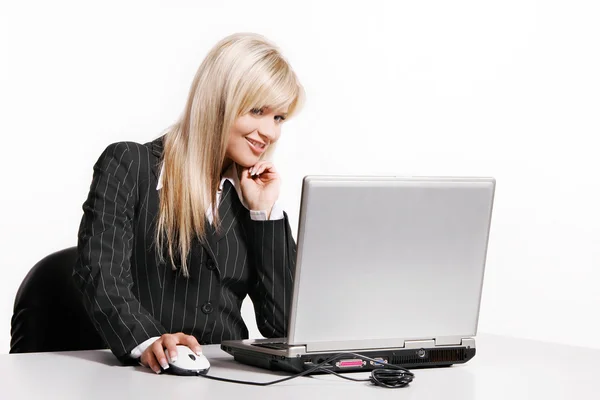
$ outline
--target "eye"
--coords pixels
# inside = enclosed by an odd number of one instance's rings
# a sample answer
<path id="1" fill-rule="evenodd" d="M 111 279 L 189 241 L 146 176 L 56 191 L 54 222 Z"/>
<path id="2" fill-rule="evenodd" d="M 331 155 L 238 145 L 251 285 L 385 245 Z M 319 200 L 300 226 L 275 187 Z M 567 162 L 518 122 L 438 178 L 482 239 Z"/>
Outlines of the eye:
<path id="1" fill-rule="evenodd" d="M 284 121 L 285 121 L 286 117 L 281 115 L 278 115 L 274 117 L 275 120 L 280 123 Z"/>
<path id="2" fill-rule="evenodd" d="M 264 111 L 264 109 L 262 108 L 254 108 L 250 110 L 251 113 L 255 115 L 262 115 Z"/>

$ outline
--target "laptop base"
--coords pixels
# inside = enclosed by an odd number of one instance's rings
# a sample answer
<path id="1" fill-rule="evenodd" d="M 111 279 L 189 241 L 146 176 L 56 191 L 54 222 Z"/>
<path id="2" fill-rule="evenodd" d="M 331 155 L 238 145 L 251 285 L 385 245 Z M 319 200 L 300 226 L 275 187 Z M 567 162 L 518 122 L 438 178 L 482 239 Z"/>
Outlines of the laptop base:
<path id="1" fill-rule="evenodd" d="M 452 347 L 421 349 L 369 350 L 359 350 L 355 353 L 377 360 L 378 363 L 364 361 L 350 355 L 343 356 L 323 366 L 323 368 L 336 372 L 346 372 L 369 371 L 380 368 L 387 363 L 407 368 L 443 367 L 467 362 L 475 356 L 476 351 L 474 347 L 458 347 Z M 333 356 L 340 354 L 342 352 L 329 352 L 305 354 L 292 357 L 264 353 L 222 344 L 221 349 L 234 356 L 235 360 L 241 363 L 266 369 L 284 371 L 294 373 L 300 373 L 312 368 Z M 315 374 L 326 372 L 317 370 Z"/>

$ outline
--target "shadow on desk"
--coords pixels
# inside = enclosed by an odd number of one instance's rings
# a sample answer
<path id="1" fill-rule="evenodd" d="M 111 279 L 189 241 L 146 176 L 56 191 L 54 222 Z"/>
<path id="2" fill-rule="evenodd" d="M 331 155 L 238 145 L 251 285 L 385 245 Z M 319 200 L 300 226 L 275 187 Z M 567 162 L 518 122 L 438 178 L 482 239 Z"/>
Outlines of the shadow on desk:
<path id="1" fill-rule="evenodd" d="M 267 373 L 273 376 L 273 380 L 282 377 L 290 376 L 290 374 L 284 371 L 270 370 L 265 369 L 240 363 L 234 360 L 233 356 L 220 356 L 211 358 L 207 355 L 208 359 L 211 364 L 211 372 L 217 372 L 217 370 L 237 371 L 244 372 L 252 372 L 264 374 Z"/>
<path id="2" fill-rule="evenodd" d="M 59 352 L 53 353 L 58 356 L 62 356 L 71 357 L 94 362 L 109 366 L 124 366 L 109 350 L 91 350 L 89 351 L 71 351 Z"/>

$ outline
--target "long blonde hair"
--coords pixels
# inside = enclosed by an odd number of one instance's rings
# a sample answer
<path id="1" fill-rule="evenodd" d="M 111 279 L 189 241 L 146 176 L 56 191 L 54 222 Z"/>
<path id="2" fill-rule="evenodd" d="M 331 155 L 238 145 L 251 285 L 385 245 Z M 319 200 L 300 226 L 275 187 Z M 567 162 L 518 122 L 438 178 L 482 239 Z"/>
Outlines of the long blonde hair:
<path id="1" fill-rule="evenodd" d="M 206 236 L 205 227 L 206 211 L 211 206 L 213 217 L 213 224 L 218 227 L 220 222 L 216 200 L 230 130 L 236 118 L 255 108 L 270 107 L 277 109 L 288 106 L 288 118 L 298 111 L 304 98 L 304 91 L 295 73 L 276 47 L 259 34 L 239 33 L 224 38 L 213 47 L 201 64 L 193 80 L 185 109 L 178 121 L 168 129 L 164 137 L 163 170 L 163 185 L 159 195 L 160 203 L 156 234 L 157 251 L 161 262 L 165 260 L 164 253 L 165 247 L 173 268 L 177 268 L 175 259 L 178 255 L 183 276 L 189 277 L 188 257 L 194 237 L 204 242 Z"/>

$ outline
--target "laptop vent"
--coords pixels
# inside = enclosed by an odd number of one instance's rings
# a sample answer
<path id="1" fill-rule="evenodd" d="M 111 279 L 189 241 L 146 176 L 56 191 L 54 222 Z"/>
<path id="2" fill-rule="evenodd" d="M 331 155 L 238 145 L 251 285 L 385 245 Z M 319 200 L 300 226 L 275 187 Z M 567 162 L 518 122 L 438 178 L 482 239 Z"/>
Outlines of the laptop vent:
<path id="1" fill-rule="evenodd" d="M 391 363 L 396 365 L 419 364 L 425 364 L 441 362 L 453 362 L 465 360 L 467 357 L 466 349 L 462 348 L 457 349 L 431 349 L 425 350 L 425 353 L 416 351 L 411 354 L 394 354 L 391 358 Z"/>

